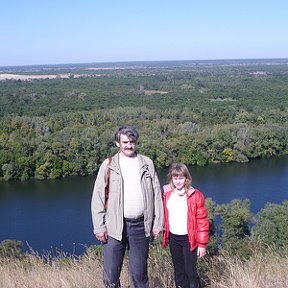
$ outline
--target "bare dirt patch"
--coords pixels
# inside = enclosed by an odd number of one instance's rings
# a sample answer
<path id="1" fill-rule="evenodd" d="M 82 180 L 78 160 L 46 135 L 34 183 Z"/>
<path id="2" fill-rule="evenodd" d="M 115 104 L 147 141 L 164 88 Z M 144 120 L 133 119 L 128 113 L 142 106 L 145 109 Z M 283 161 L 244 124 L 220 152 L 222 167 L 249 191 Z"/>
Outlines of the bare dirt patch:
<path id="1" fill-rule="evenodd" d="M 38 75 L 24 74 L 26 75 L 17 74 L 1 73 L 0 76 L 0 81 L 9 80 L 15 80 L 28 81 L 36 79 L 53 79 L 66 78 L 70 78 L 71 76 L 71 74 L 70 73 L 62 74 L 44 74 Z M 81 75 L 77 75 L 73 74 L 73 76 L 74 78 L 81 77 Z"/>
<path id="2" fill-rule="evenodd" d="M 164 91 L 154 90 L 145 90 L 145 95 L 161 94 L 166 94 L 169 92 Z"/>

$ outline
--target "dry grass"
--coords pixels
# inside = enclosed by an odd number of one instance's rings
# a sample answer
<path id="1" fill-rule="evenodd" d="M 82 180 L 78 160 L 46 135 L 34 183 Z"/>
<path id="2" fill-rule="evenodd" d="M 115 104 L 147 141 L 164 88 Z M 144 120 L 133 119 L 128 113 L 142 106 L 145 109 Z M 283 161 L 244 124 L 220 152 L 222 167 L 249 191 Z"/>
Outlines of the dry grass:
<path id="1" fill-rule="evenodd" d="M 0 259 L 0 288 L 7 288 L 95 288 L 102 287 L 102 261 L 100 253 L 93 253 L 91 252 L 77 258 L 59 254 L 57 257 L 53 257 L 33 254 L 29 254 L 21 260 L 15 259 Z M 281 288 L 288 287 L 288 252 L 281 255 L 271 251 L 257 252 L 254 257 L 244 262 L 229 256 L 221 256 L 199 261 L 201 277 L 205 280 L 207 288 L 267 288 L 274 287 Z M 152 288 L 170 288 L 174 287 L 173 280 L 173 272 L 171 260 L 168 249 L 164 250 L 157 244 L 150 250 L 149 263 L 149 271 L 150 283 Z M 123 270 L 121 274 L 121 282 L 124 288 L 131 287 L 128 272 L 128 267 L 127 260 L 125 260 Z"/>
<path id="2" fill-rule="evenodd" d="M 30 255 L 23 260 L 15 260 L 2 262 L 1 266 L 0 287 L 11 288 L 52 288 L 85 287 L 101 287 L 100 282 L 101 284 L 101 267 L 99 261 L 89 257 L 85 257 L 80 260 L 59 258 L 55 259 L 54 258 L 50 264 L 45 258 L 33 255 Z"/>
<path id="3" fill-rule="evenodd" d="M 277 288 L 288 288 L 288 251 L 281 253 L 277 253 L 274 251 L 268 249 L 268 250 L 258 252 L 251 258 L 245 261 L 228 256 L 223 255 L 223 256 L 215 258 L 211 263 L 211 270 L 206 273 L 210 283 L 209 287 L 218 288 Z"/>
<path id="4" fill-rule="evenodd" d="M 91 250 L 84 255 L 79 257 L 73 257 L 60 253 L 55 258 L 48 254 L 44 255 L 39 255 L 33 252 L 26 255 L 21 259 L 12 259 L 6 258 L 0 259 L 0 287 L 3 288 L 87 288 L 97 288 L 103 287 L 102 282 L 102 257 L 99 249 L 95 251 Z M 151 247 L 151 255 L 154 255 L 149 257 L 149 274 L 152 287 L 173 287 L 168 285 L 169 278 L 171 282 L 171 265 L 163 269 L 163 262 L 155 259 L 156 250 Z M 121 275 L 121 283 L 124 288 L 131 287 L 129 276 L 127 259 L 125 259 Z M 169 258 L 166 250 L 165 254 L 167 259 Z"/>

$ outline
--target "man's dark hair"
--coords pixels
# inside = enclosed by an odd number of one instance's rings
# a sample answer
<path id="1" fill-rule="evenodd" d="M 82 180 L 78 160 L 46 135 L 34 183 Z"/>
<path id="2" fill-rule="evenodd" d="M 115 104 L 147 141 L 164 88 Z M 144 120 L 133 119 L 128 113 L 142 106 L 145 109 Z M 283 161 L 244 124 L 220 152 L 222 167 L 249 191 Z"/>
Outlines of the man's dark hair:
<path id="1" fill-rule="evenodd" d="M 129 139 L 133 139 L 136 143 L 139 137 L 139 134 L 135 127 L 127 125 L 128 126 L 123 126 L 119 127 L 115 133 L 115 141 L 119 143 L 120 141 L 120 136 L 122 135 L 126 135 Z"/>

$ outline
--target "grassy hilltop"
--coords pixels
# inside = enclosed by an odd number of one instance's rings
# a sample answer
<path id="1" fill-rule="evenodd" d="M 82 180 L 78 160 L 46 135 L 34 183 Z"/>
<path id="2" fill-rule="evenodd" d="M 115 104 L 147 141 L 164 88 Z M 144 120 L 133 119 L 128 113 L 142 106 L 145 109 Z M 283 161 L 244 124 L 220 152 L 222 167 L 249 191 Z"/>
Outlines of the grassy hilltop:
<path id="1" fill-rule="evenodd" d="M 33 255 L 29 255 L 23 259 L 0 259 L 1 274 L 0 275 L 0 287 L 11 288 L 19 287 L 64 288 L 70 288 L 74 287 L 81 288 L 102 287 L 102 264 L 101 255 L 96 251 L 91 251 L 80 258 L 69 258 L 61 254 L 57 257 L 51 258 L 48 254 L 45 256 Z M 199 271 L 203 281 L 203 287 L 209 288 L 286 288 L 288 284 L 288 253 L 277 253 L 268 249 L 264 251 L 254 251 L 253 257 L 243 261 L 229 255 L 223 255 L 215 257 L 203 259 L 199 260 Z M 173 272 L 171 258 L 167 249 L 163 250 L 158 244 L 151 249 L 148 265 L 151 288 L 174 288 L 173 277 Z M 128 264 L 126 258 L 121 276 L 121 282 L 124 288 L 131 287 L 128 272 Z"/>

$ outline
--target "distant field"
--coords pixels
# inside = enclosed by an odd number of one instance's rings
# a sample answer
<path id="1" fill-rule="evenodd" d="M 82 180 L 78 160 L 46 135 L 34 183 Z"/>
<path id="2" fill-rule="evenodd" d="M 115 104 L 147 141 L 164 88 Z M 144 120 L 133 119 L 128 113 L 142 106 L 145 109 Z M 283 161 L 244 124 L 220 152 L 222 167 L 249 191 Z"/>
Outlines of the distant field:
<path id="1" fill-rule="evenodd" d="M 42 79 L 48 79 L 65 78 L 69 78 L 70 74 L 45 74 L 39 75 L 27 74 L 23 75 L 19 74 L 6 74 L 2 73 L 4 74 L 0 74 L 0 81 L 7 80 L 19 80 L 26 81 L 24 80 Z"/>

